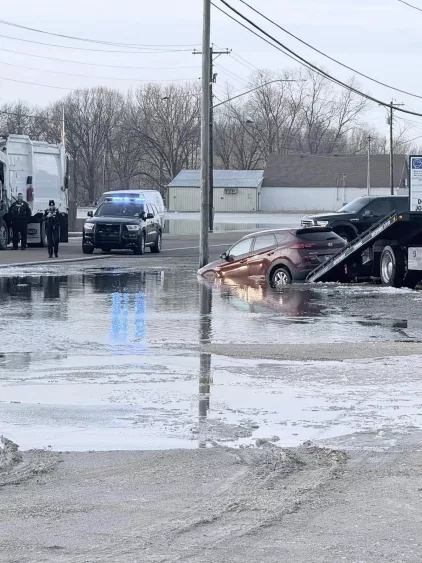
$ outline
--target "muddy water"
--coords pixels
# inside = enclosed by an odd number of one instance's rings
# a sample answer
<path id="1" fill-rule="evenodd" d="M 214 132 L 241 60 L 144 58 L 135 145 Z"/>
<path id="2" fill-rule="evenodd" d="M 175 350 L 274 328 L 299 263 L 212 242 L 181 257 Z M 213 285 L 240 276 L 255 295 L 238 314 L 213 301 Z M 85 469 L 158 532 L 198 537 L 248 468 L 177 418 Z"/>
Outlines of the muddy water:
<path id="1" fill-rule="evenodd" d="M 419 292 L 382 290 L 372 287 L 296 286 L 279 293 L 252 283 L 213 285 L 200 284 L 192 274 L 172 268 L 139 272 L 112 268 L 60 276 L 34 271 L 26 275 L 0 278 L 0 306 L 2 323 L 0 329 L 0 432 L 26 448 L 50 446 L 64 450 L 199 447 L 212 443 L 251 444 L 257 438 L 279 436 L 281 445 L 293 445 L 308 439 L 325 439 L 359 431 L 381 432 L 421 425 L 422 387 L 419 382 L 418 358 L 316 362 L 247 360 L 212 355 L 207 349 L 210 344 L 221 343 L 235 347 L 240 343 L 259 348 L 272 345 L 345 343 L 416 342 L 422 339 L 422 324 L 416 311 L 422 299 Z"/>

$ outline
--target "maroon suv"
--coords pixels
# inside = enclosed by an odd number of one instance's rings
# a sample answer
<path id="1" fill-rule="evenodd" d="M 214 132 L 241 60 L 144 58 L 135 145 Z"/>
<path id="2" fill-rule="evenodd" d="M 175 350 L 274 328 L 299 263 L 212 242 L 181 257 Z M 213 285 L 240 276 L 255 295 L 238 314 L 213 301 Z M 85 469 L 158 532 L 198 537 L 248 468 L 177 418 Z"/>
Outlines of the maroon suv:
<path id="1" fill-rule="evenodd" d="M 286 229 L 280 229 L 249 234 L 237 242 L 221 255 L 220 260 L 211 263 L 199 270 L 198 275 L 211 279 L 216 277 L 223 278 L 259 278 L 268 282 L 275 288 L 295 282 L 304 281 L 309 273 L 339 250 L 347 243 L 329 228 L 314 227 L 316 228 Z"/>

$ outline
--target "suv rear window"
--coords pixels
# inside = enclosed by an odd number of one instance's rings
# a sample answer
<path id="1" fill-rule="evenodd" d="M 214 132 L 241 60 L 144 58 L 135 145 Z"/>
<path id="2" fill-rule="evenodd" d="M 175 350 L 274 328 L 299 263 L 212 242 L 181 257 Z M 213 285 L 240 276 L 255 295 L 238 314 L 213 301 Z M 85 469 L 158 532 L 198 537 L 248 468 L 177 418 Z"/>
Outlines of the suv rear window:
<path id="1" fill-rule="evenodd" d="M 319 241 L 340 240 L 344 240 L 332 231 L 317 231 L 309 232 L 297 231 L 296 236 L 299 240 L 308 241 Z"/>

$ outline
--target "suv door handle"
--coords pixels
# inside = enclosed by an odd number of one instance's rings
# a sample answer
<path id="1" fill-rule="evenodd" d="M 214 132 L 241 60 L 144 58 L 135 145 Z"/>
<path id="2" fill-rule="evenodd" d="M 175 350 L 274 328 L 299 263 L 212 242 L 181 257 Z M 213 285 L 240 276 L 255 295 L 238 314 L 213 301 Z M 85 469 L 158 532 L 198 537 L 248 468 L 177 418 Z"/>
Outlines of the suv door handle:
<path id="1" fill-rule="evenodd" d="M 274 251 L 270 251 L 272 252 L 267 253 L 267 256 L 271 256 L 274 255 Z"/>
<path id="2" fill-rule="evenodd" d="M 240 261 L 240 264 L 246 263 L 247 262 L 247 258 L 243 259 Z"/>

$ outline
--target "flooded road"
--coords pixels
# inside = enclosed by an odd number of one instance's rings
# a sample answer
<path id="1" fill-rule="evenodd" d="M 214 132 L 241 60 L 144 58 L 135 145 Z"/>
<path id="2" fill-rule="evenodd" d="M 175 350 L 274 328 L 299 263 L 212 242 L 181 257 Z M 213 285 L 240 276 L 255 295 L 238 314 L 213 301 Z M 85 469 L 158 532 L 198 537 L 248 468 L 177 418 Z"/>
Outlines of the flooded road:
<path id="1" fill-rule="evenodd" d="M 381 442 L 394 440 L 394 434 L 422 427 L 422 392 L 418 356 L 422 338 L 421 291 L 388 290 L 373 286 L 297 285 L 279 293 L 253 283 L 209 285 L 197 281 L 192 263 L 177 267 L 168 260 L 158 267 L 155 261 L 140 271 L 135 261 L 115 259 L 105 267 L 35 268 L 0 278 L 0 432 L 27 449 L 34 447 L 75 450 L 196 448 L 218 443 L 235 446 L 254 444 L 257 439 L 270 439 L 283 446 L 293 446 L 308 440 L 333 440 L 359 432 L 372 434 Z M 325 350 L 325 360 L 309 358 L 308 350 Z M 354 348 L 363 354 L 348 356 L 348 350 Z"/>

